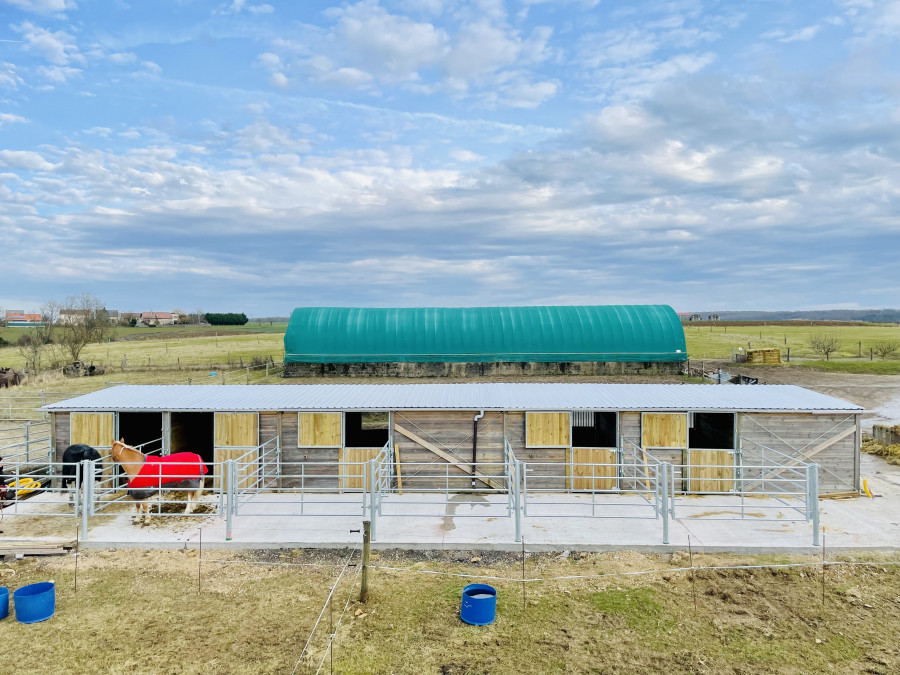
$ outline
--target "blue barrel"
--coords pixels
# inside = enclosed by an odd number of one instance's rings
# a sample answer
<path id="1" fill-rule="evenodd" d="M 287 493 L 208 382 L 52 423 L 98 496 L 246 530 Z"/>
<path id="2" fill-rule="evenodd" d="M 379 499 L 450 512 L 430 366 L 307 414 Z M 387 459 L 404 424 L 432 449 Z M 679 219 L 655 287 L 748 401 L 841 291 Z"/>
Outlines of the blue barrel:
<path id="1" fill-rule="evenodd" d="M 4 587 L 0 587 L 0 621 L 8 616 L 9 602 L 9 592 L 8 588 Z"/>
<path id="2" fill-rule="evenodd" d="M 15 591 L 13 595 L 16 618 L 18 622 L 28 624 L 46 620 L 53 616 L 55 609 L 55 584 L 51 582 L 41 582 L 25 586 Z"/>
<path id="3" fill-rule="evenodd" d="M 484 584 L 470 584 L 465 587 L 463 591 L 460 615 L 460 619 L 468 624 L 480 626 L 492 623 L 495 619 L 497 593 L 494 587 Z"/>

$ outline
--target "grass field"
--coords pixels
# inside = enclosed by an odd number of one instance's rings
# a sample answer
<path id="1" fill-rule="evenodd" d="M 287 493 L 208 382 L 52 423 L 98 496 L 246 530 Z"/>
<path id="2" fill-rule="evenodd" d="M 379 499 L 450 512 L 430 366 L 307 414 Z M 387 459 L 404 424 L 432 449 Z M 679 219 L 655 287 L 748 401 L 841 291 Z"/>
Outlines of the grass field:
<path id="1" fill-rule="evenodd" d="M 285 324 L 249 324 L 243 327 L 221 327 L 198 330 L 197 326 L 119 329 L 115 341 L 87 346 L 82 354 L 82 361 L 111 367 L 110 376 L 117 381 L 144 382 L 185 381 L 208 377 L 208 370 L 235 370 L 255 359 L 271 358 L 275 361 L 282 361 Z M 832 326 L 791 325 L 787 326 L 734 326 L 685 325 L 688 354 L 692 360 L 714 359 L 729 360 L 735 348 L 779 348 L 785 359 L 790 346 L 791 364 L 837 372 L 873 374 L 900 374 L 900 352 L 884 362 L 877 357 L 869 360 L 869 349 L 875 342 L 900 339 L 900 326 L 883 324 Z M 835 334 L 841 341 L 841 350 L 826 363 L 808 347 L 810 336 L 817 333 Z M 14 346 L 0 348 L 0 366 L 24 367 L 24 361 Z M 150 373 L 161 369 L 168 374 L 158 377 Z M 0 329 L 0 335 L 24 329 Z"/>
<path id="2" fill-rule="evenodd" d="M 821 568 L 695 571 L 692 585 L 685 555 L 643 555 L 631 552 L 528 556 L 527 577 L 589 575 L 595 578 L 529 583 L 525 592 L 517 581 L 486 580 L 498 589 L 497 620 L 487 627 L 471 627 L 457 619 L 462 588 L 473 579 L 417 573 L 424 571 L 515 578 L 523 573 L 516 554 L 449 552 L 374 553 L 372 563 L 410 571 L 372 570 L 370 602 L 358 606 L 358 568 L 351 568 L 336 588 L 333 615 L 327 611 L 296 671 L 305 675 L 318 672 L 464 675 L 517 673 L 694 674 L 897 673 L 900 667 L 897 633 L 900 628 L 900 574 L 896 565 L 828 567 L 823 605 Z M 288 551 L 235 553 L 205 550 L 201 567 L 196 551 L 84 551 L 79 559 L 78 588 L 74 588 L 74 557 L 31 559 L 0 566 L 16 571 L 2 582 L 10 588 L 53 578 L 58 584 L 56 616 L 44 623 L 23 626 L 10 617 L 3 622 L 4 648 L 14 673 L 107 673 L 114 675 L 222 673 L 226 675 L 291 674 L 347 552 Z M 694 566 L 748 564 L 816 560 L 694 555 Z M 326 648 L 331 624 L 336 634 L 332 659 Z M 621 576 L 644 570 L 655 570 L 649 575 Z"/>
<path id="3" fill-rule="evenodd" d="M 694 326 L 688 325 L 684 327 L 688 352 L 691 358 L 729 359 L 733 349 L 741 347 L 745 350 L 749 348 L 776 348 L 781 350 L 783 359 L 789 346 L 792 359 L 809 359 L 820 360 L 821 356 L 812 351 L 809 345 L 810 337 L 815 334 L 835 335 L 841 340 L 841 348 L 830 359 L 846 359 L 869 360 L 869 350 L 875 342 L 887 340 L 900 340 L 900 327 L 893 324 L 882 324 L 839 326 L 812 326 L 808 325 L 786 326 L 731 326 L 721 324 L 714 326 Z M 899 352 L 893 358 L 900 358 Z"/>

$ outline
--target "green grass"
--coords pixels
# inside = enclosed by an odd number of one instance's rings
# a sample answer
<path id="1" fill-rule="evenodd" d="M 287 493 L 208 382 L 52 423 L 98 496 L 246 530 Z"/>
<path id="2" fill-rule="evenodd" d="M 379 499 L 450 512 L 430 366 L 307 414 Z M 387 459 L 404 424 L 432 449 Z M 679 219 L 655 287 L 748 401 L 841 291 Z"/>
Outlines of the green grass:
<path id="1" fill-rule="evenodd" d="M 649 588 L 625 589 L 611 588 L 591 595 L 590 600 L 593 606 L 604 614 L 623 617 L 627 626 L 632 629 L 647 632 L 662 630 L 673 623 L 674 619 L 668 615 L 663 605 L 656 600 L 656 590 Z"/>
<path id="2" fill-rule="evenodd" d="M 837 335 L 841 342 L 841 348 L 831 359 L 855 359 L 869 361 L 869 349 L 874 343 L 885 340 L 900 340 L 900 327 L 892 324 L 879 324 L 844 326 L 730 326 L 721 323 L 713 326 L 692 326 L 687 324 L 684 328 L 690 359 L 731 359 L 732 349 L 743 348 L 779 348 L 784 359 L 790 347 L 792 363 L 794 359 L 821 359 L 809 346 L 810 337 L 815 334 Z"/>
<path id="3" fill-rule="evenodd" d="M 832 372 L 881 375 L 900 375 L 900 360 L 872 361 L 856 361 L 809 361 L 794 365 L 793 367 L 807 368 Z"/>

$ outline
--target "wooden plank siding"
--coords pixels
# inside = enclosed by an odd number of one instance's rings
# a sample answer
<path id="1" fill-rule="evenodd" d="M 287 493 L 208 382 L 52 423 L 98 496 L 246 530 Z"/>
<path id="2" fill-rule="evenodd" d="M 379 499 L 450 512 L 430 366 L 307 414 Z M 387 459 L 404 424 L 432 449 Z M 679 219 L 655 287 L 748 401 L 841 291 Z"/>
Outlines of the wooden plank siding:
<path id="1" fill-rule="evenodd" d="M 115 413 L 70 413 L 70 435 L 72 444 L 84 444 L 94 447 L 111 447 L 115 439 Z"/>
<path id="2" fill-rule="evenodd" d="M 567 412 L 526 412 L 526 446 L 539 448 L 560 447 L 570 447 L 571 415 Z"/>
<path id="3" fill-rule="evenodd" d="M 850 492 L 859 490 L 859 479 L 856 456 L 859 440 L 856 429 L 856 416 L 851 414 L 769 413 L 742 413 L 739 420 L 740 437 L 746 441 L 754 441 L 788 455 L 800 459 L 824 443 L 839 436 L 853 428 L 852 432 L 802 461 L 819 464 L 819 494 Z M 743 442 L 744 464 L 751 464 L 750 453 L 759 453 L 759 447 L 751 443 Z"/>
<path id="4" fill-rule="evenodd" d="M 603 448 L 572 448 L 572 475 L 570 484 L 573 491 L 615 490 L 617 480 L 616 453 L 615 449 Z"/>
<path id="5" fill-rule="evenodd" d="M 69 417 L 69 427 L 70 444 L 78 444 L 82 443 L 93 447 L 101 456 L 101 461 L 104 467 L 102 475 L 110 478 L 115 470 L 111 457 L 111 450 L 115 437 L 115 413 L 106 412 L 102 413 L 71 413 Z"/>
<path id="6" fill-rule="evenodd" d="M 215 415 L 215 437 L 214 444 L 216 448 L 255 447 L 259 445 L 259 418 L 257 413 L 217 413 Z"/>
<path id="7" fill-rule="evenodd" d="M 340 447 L 342 443 L 342 413 L 298 413 L 298 447 Z"/>
<path id="8" fill-rule="evenodd" d="M 394 413 L 394 424 L 398 425 L 455 457 L 461 463 L 469 465 L 472 461 L 474 418 L 479 411 L 401 411 Z M 449 484 L 451 490 L 470 490 L 472 485 L 472 476 L 399 432 L 394 432 L 393 438 L 400 465 L 404 491 L 443 489 Z M 500 476 L 504 475 L 503 413 L 489 412 L 478 422 L 477 463 L 492 463 L 478 467 L 481 472 L 490 476 Z M 475 482 L 478 490 L 486 487 L 482 482 Z"/>
<path id="9" fill-rule="evenodd" d="M 532 465 L 528 478 L 528 489 L 563 490 L 568 489 L 569 448 L 526 447 L 526 412 L 507 412 L 506 417 L 506 434 L 516 458 Z"/>
<path id="10" fill-rule="evenodd" d="M 688 451 L 689 460 L 687 490 L 693 493 L 718 493 L 729 492 L 734 489 L 735 469 L 735 458 L 733 452 L 721 450 L 712 450 L 692 449 Z"/>
<path id="11" fill-rule="evenodd" d="M 643 448 L 687 448 L 687 413 L 644 413 L 642 417 L 641 444 Z"/>
<path id="12" fill-rule="evenodd" d="M 252 475 L 255 470 L 255 463 L 254 458 L 258 458 L 258 452 L 249 450 L 246 448 L 229 448 L 217 447 L 214 451 L 214 458 L 215 462 L 220 462 L 235 459 L 243 458 L 243 460 L 237 468 L 237 486 L 239 489 L 248 487 L 252 485 L 254 481 Z M 227 481 L 224 476 L 215 476 L 213 481 L 216 489 L 223 483 L 227 489 Z M 253 455 L 248 455 L 251 451 Z"/>
<path id="13" fill-rule="evenodd" d="M 280 414 L 282 445 L 282 475 L 280 483 L 283 488 L 294 489 L 302 487 L 320 489 L 339 489 L 339 469 L 340 447 L 322 448 L 298 447 L 299 418 L 297 412 L 285 412 Z M 301 467 L 299 463 L 304 463 L 301 477 Z"/>
<path id="14" fill-rule="evenodd" d="M 55 457 L 55 461 L 62 461 L 62 457 L 65 450 L 70 444 L 70 413 L 52 413 L 53 427 L 53 436 Z"/>
<path id="15" fill-rule="evenodd" d="M 343 490 L 362 490 L 367 487 L 370 473 L 368 465 L 360 464 L 375 458 L 382 448 L 344 448 L 341 453 L 340 472 L 340 485 Z"/>

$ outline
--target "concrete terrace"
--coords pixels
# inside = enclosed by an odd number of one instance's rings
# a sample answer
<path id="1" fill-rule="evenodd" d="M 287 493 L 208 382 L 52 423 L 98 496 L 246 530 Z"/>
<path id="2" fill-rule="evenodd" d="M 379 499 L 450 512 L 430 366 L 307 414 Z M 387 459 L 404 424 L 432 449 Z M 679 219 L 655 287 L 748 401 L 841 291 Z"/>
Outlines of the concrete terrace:
<path id="1" fill-rule="evenodd" d="M 597 496 L 596 515 L 628 517 L 572 517 L 577 513 L 591 513 L 591 495 L 553 495 L 534 495 L 528 501 L 528 516 L 521 519 L 521 531 L 528 551 L 578 550 L 601 551 L 626 549 L 649 552 L 684 550 L 690 541 L 694 550 L 710 552 L 803 554 L 821 551 L 812 545 L 812 528 L 798 512 L 768 499 L 746 499 L 746 518 L 740 519 L 740 499 L 733 497 L 709 496 L 680 498 L 676 504 L 676 518 L 670 521 L 670 544 L 662 544 L 662 528 L 651 507 L 634 495 Z M 308 498 L 301 516 L 299 503 L 289 495 L 262 494 L 242 505 L 233 520 L 231 538 L 227 540 L 226 519 L 220 516 L 156 517 L 149 527 L 131 524 L 131 509 L 108 515 L 102 512 L 91 519 L 88 537 L 79 545 L 92 548 L 146 547 L 151 548 L 197 547 L 202 539 L 204 548 L 293 548 L 354 546 L 360 541 L 361 513 L 362 497 L 359 493 L 328 497 L 329 504 L 315 504 L 315 497 Z M 439 495 L 408 494 L 387 496 L 376 522 L 375 548 L 426 549 L 521 550 L 521 543 L 516 542 L 514 520 L 507 516 L 506 495 L 455 494 L 448 503 Z M 874 497 L 819 501 L 822 531 L 827 551 L 872 550 L 900 550 L 900 467 L 889 465 L 879 458 L 862 455 L 862 470 Z M 5 514 L 0 543 L 14 541 L 50 542 L 71 541 L 80 519 L 42 516 L 23 517 L 27 509 L 67 508 L 58 494 L 22 502 L 22 515 Z M 49 534 L 35 522 L 58 522 L 61 537 Z"/>

